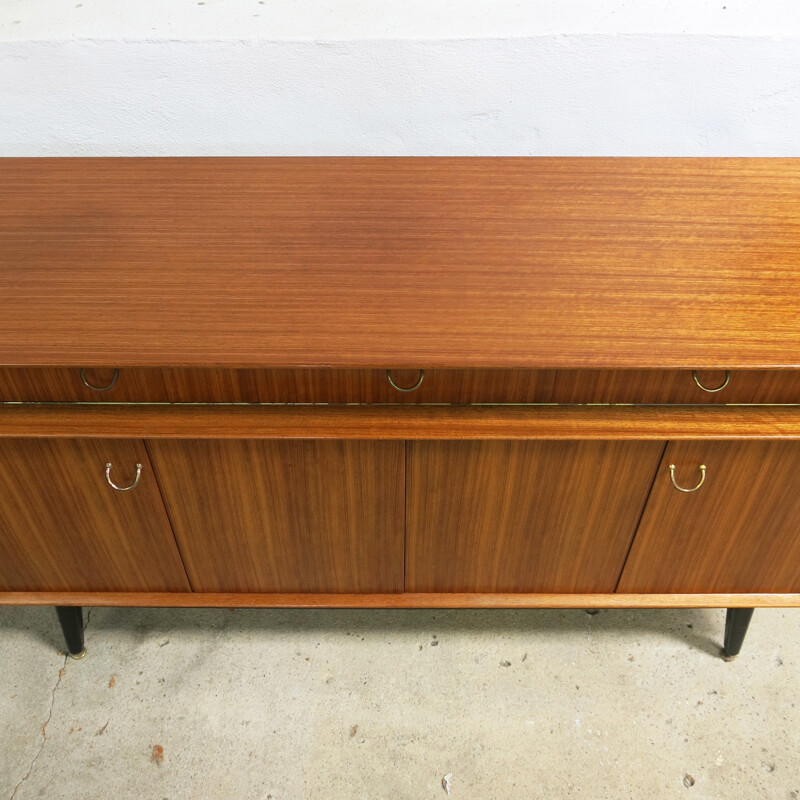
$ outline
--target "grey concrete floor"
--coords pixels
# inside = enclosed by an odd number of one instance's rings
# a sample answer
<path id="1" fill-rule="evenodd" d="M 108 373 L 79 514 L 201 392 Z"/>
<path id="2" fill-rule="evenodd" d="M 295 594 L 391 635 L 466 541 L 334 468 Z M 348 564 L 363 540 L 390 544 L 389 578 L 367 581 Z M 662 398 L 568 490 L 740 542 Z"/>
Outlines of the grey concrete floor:
<path id="1" fill-rule="evenodd" d="M 719 659 L 724 610 L 605 610 L 593 616 L 583 611 L 416 611 L 91 609 L 87 631 L 87 657 L 80 662 L 65 658 L 55 614 L 50 608 L 0 608 L 0 798 L 114 798 L 226 798 L 288 800 L 296 798 L 446 798 L 443 778 L 448 775 L 451 798 L 637 798 L 782 798 L 800 798 L 800 610 L 757 610 L 741 656 L 731 664 Z"/>

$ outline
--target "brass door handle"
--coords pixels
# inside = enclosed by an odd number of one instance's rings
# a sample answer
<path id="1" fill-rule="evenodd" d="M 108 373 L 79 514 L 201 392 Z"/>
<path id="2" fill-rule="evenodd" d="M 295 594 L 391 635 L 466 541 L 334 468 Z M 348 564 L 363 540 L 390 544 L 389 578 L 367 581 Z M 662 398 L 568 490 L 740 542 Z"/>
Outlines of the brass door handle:
<path id="1" fill-rule="evenodd" d="M 688 493 L 694 492 L 701 488 L 706 478 L 706 466 L 701 464 L 698 468 L 701 474 L 700 481 L 692 488 L 683 488 L 676 483 L 675 476 L 675 464 L 669 465 L 670 479 L 674 488 L 681 492 Z"/>
<path id="2" fill-rule="evenodd" d="M 728 385 L 731 377 L 731 371 L 726 369 L 724 382 L 719 386 L 715 388 L 710 388 L 703 385 L 698 378 L 697 371 L 693 369 L 692 374 L 695 384 L 704 391 L 710 393 L 715 393 L 720 391 Z"/>
<path id="3" fill-rule="evenodd" d="M 135 488 L 138 484 L 141 476 L 142 468 L 142 463 L 136 463 L 136 476 L 132 484 L 126 487 L 116 485 L 111 479 L 110 474 L 112 467 L 112 463 L 108 462 L 105 466 L 105 474 L 107 482 L 114 490 L 121 491 L 129 491 Z"/>
<path id="4" fill-rule="evenodd" d="M 406 388 L 398 386 L 394 381 L 392 375 L 392 370 L 388 369 L 387 372 L 387 377 L 391 386 L 398 391 L 406 393 L 416 391 L 421 385 L 423 381 L 425 372 L 423 369 L 419 370 L 419 379 L 413 386 Z"/>
<path id="5" fill-rule="evenodd" d="M 107 391 L 115 385 L 119 376 L 119 369 L 115 369 L 112 377 L 109 383 L 104 386 L 96 386 L 90 383 L 89 382 L 86 377 L 86 372 L 85 368 L 80 368 L 80 377 L 83 384 L 88 388 L 94 391 L 103 392 Z"/>

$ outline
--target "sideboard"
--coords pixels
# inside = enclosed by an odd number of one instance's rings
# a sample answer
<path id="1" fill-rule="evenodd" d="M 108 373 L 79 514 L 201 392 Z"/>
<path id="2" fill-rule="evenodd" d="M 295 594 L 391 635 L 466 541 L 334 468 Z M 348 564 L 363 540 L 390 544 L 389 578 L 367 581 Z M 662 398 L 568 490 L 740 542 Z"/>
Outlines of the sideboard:
<path id="1" fill-rule="evenodd" d="M 81 609 L 84 605 L 407 607 L 727 607 L 724 656 L 738 654 L 755 606 L 800 606 L 800 159 L 386 159 L 0 159 L 0 603 L 55 605 L 72 655 L 84 654 Z"/>

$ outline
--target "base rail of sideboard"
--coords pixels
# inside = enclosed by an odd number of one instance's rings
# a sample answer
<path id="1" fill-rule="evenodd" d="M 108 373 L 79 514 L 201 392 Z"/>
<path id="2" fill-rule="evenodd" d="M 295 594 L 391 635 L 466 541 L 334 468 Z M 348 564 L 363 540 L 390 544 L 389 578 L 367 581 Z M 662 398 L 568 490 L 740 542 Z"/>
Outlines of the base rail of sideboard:
<path id="1" fill-rule="evenodd" d="M 623 594 L 601 593 L 586 594 L 522 593 L 373 593 L 355 594 L 333 593 L 242 593 L 98 592 L 0 592 L 0 605 L 12 605 L 154 607 L 350 608 L 549 608 L 556 609 L 579 608 L 721 608 L 800 607 L 800 593 L 765 593 Z"/>

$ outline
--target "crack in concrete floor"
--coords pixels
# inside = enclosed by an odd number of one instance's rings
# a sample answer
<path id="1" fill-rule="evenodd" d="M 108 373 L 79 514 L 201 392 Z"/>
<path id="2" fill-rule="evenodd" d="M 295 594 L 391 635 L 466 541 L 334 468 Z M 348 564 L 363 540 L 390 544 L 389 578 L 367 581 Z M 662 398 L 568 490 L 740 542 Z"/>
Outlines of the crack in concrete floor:
<path id="1" fill-rule="evenodd" d="M 50 702 L 47 717 L 41 727 L 42 738 L 38 749 L 30 763 L 26 773 L 18 782 L 10 795 L 9 800 L 14 800 L 20 788 L 29 778 L 37 761 L 43 752 L 47 739 L 46 729 L 52 718 L 55 702 L 56 693 L 61 684 L 66 668 L 66 664 L 69 656 L 65 654 L 63 664 L 59 669 L 57 679 L 52 689 Z"/>
<path id="2" fill-rule="evenodd" d="M 42 753 L 47 741 L 47 735 L 46 730 L 52 718 L 55 704 L 56 693 L 60 686 L 66 671 L 66 666 L 69 659 L 69 654 L 65 652 L 62 664 L 58 671 L 57 678 L 52 690 L 47 717 L 41 727 L 42 738 L 38 749 L 30 763 L 26 772 L 15 786 L 8 800 L 15 800 L 18 792 L 21 787 L 30 777 L 35 765 Z M 84 625 L 84 636 L 88 630 L 90 624 L 93 608 L 89 608 Z"/>

